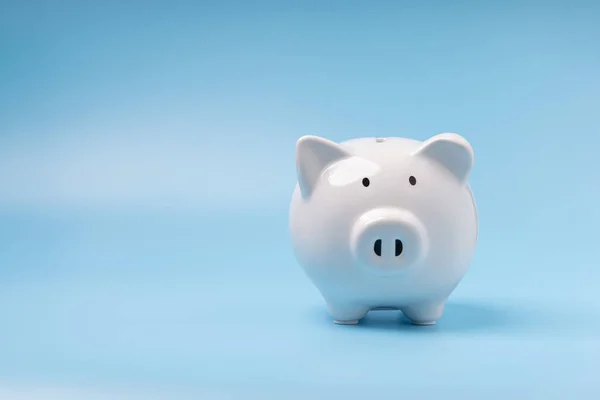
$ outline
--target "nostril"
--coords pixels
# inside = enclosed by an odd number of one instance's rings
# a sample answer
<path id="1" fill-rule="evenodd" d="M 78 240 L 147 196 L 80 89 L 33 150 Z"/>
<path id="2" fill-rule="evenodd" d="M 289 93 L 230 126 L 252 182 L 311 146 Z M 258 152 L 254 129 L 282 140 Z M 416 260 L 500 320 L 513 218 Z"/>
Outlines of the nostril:
<path id="1" fill-rule="evenodd" d="M 381 256 L 382 242 L 382 240 L 381 239 L 377 239 L 374 244 L 374 251 L 377 256 Z"/>
<path id="2" fill-rule="evenodd" d="M 396 239 L 395 242 L 395 256 L 400 256 L 403 250 L 403 245 L 401 240 Z"/>

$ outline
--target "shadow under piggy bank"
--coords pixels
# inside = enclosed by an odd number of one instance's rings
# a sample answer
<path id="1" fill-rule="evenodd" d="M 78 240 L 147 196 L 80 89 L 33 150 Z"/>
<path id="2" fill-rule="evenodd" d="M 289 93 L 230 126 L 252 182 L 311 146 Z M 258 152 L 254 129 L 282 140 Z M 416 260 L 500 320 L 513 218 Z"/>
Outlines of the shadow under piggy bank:
<path id="1" fill-rule="evenodd" d="M 413 324 L 404 316 L 400 310 L 390 309 L 378 309 L 372 310 L 356 325 L 336 325 L 327 311 L 324 307 L 320 308 L 318 314 L 320 320 L 337 327 L 353 329 L 396 330 L 419 333 L 434 332 L 458 333 L 472 331 L 478 331 L 499 332 L 529 330 L 536 322 L 525 310 L 510 307 L 484 303 L 449 301 L 446 305 L 443 316 L 435 325 L 427 326 L 418 326 Z"/>

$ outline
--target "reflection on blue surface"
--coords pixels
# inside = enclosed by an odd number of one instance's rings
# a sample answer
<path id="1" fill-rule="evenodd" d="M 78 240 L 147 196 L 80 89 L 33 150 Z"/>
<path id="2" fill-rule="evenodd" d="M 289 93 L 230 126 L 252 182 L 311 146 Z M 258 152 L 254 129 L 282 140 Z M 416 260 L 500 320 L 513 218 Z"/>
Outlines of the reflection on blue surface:
<path id="1" fill-rule="evenodd" d="M 362 398 L 561 399 L 600 398 L 600 288 L 598 120 L 600 8 L 514 2 L 468 4 L 384 2 L 302 2 L 303 6 L 266 1 L 241 3 L 232 8 L 199 2 L 183 7 L 108 2 L 41 5 L 4 1 L 0 7 L 0 400 L 284 398 Z M 420 140 L 448 130 L 464 135 L 475 148 L 475 165 L 470 182 L 477 202 L 480 225 L 479 242 L 472 269 L 453 295 L 437 327 L 414 327 L 394 311 L 375 311 L 357 326 L 334 326 L 320 296 L 293 259 L 287 232 L 287 209 L 295 180 L 294 145 L 299 136 L 310 133 L 338 141 L 364 136 L 406 136 Z"/>

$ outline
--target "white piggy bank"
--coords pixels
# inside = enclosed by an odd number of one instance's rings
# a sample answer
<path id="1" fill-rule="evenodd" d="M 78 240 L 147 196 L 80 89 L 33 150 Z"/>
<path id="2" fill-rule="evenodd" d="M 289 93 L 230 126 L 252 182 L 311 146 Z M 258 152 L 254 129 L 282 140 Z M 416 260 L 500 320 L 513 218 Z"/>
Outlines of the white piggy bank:
<path id="1" fill-rule="evenodd" d="M 338 144 L 320 137 L 304 136 L 297 141 L 296 156 L 298 183 L 293 194 L 290 210 L 290 228 L 292 244 L 296 258 L 324 298 L 334 323 L 355 324 L 372 309 L 399 309 L 416 325 L 432 325 L 441 317 L 447 299 L 468 270 L 477 242 L 478 225 L 476 207 L 467 180 L 474 161 L 473 151 L 469 143 L 458 134 L 442 133 L 422 142 L 404 138 L 364 138 L 351 140 Z"/>

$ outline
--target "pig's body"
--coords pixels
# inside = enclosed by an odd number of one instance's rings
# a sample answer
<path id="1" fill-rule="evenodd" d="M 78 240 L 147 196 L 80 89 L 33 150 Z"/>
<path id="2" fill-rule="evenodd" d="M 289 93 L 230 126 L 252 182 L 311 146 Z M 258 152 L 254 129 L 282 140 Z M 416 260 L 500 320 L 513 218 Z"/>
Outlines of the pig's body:
<path id="1" fill-rule="evenodd" d="M 462 137 L 452 134 L 440 134 L 425 142 L 402 138 L 379 140 L 372 138 L 357 139 L 337 144 L 318 137 L 304 137 L 299 140 L 297 149 L 298 183 L 294 191 L 290 209 L 290 227 L 292 243 L 296 257 L 306 273 L 322 294 L 335 323 L 354 324 L 370 310 L 377 308 L 398 308 L 416 324 L 432 324 L 441 317 L 446 300 L 468 270 L 477 240 L 477 217 L 475 205 L 467 180 L 473 161 L 472 147 Z"/>

